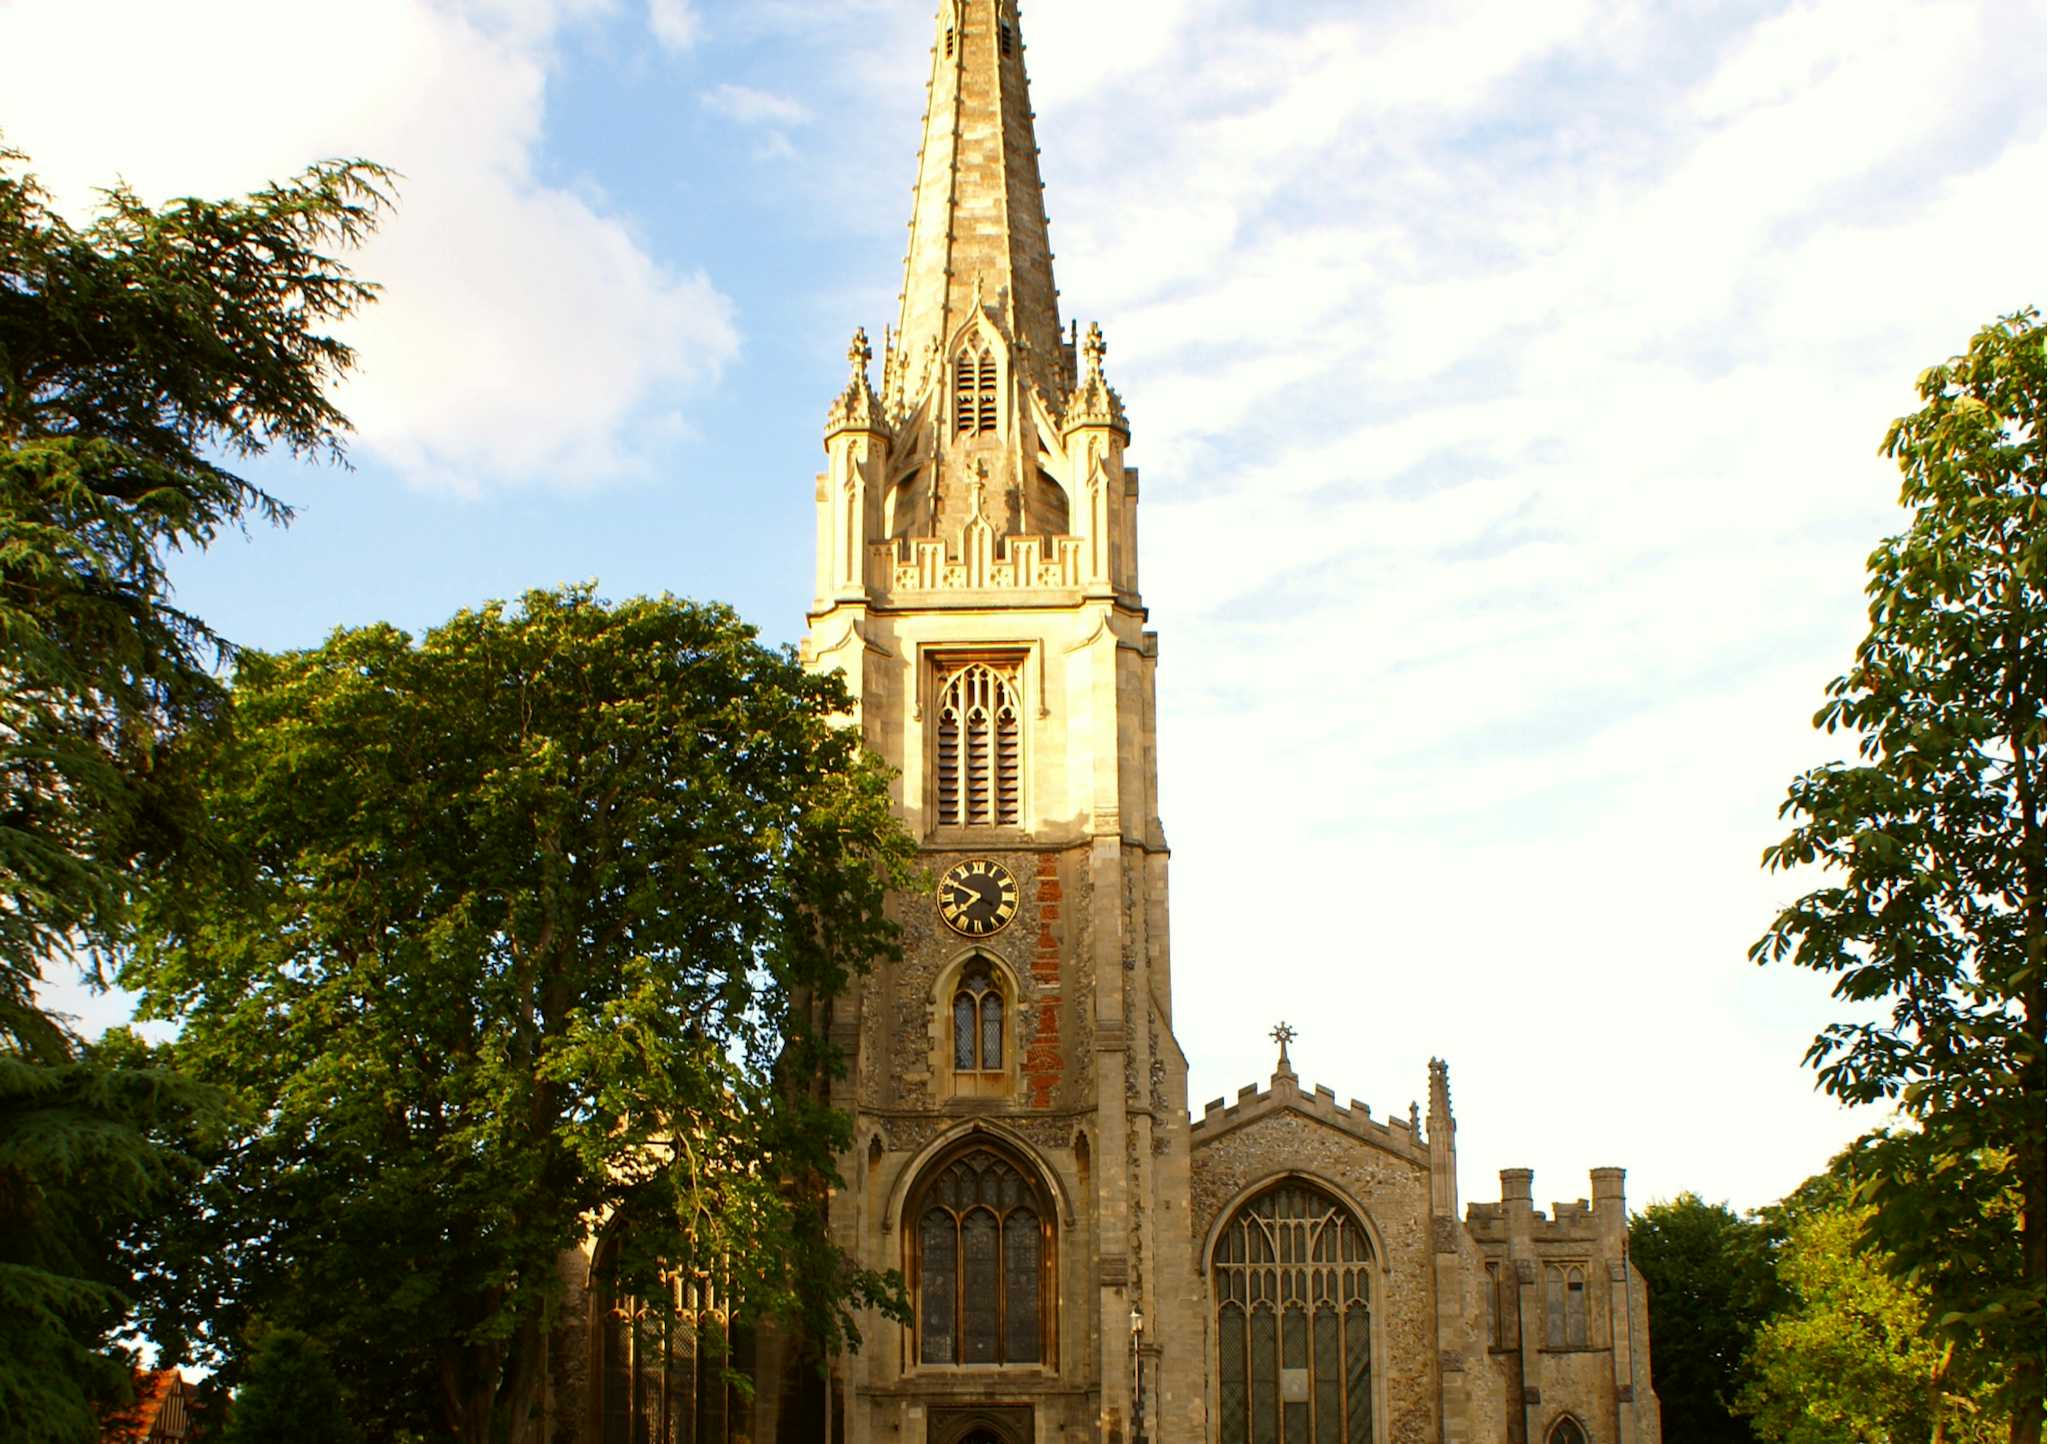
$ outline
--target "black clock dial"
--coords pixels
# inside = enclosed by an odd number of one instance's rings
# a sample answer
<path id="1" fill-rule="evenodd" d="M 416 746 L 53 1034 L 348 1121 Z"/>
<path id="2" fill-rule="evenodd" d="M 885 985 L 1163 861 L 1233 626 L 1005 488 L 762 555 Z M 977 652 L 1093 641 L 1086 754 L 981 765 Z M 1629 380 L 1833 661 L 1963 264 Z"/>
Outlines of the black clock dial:
<path id="1" fill-rule="evenodd" d="M 942 920 L 955 931 L 969 937 L 985 937 L 1000 931 L 1014 919 L 1020 901 L 1015 877 L 1001 864 L 990 859 L 976 859 L 956 864 L 944 874 L 937 892 L 937 904 Z"/>

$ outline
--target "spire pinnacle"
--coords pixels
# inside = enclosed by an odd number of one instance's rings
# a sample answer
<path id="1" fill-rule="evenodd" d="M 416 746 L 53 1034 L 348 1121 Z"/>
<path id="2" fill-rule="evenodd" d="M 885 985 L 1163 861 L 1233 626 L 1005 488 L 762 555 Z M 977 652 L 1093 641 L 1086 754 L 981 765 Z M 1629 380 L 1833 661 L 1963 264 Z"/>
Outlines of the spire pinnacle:
<path id="1" fill-rule="evenodd" d="M 892 384 L 915 390 L 929 377 L 961 326 L 991 304 L 1009 332 L 1025 377 L 1056 397 L 1068 387 L 1034 124 L 1015 0 L 941 0 L 896 346 L 907 362 Z M 891 391 L 892 404 L 909 399 Z"/>

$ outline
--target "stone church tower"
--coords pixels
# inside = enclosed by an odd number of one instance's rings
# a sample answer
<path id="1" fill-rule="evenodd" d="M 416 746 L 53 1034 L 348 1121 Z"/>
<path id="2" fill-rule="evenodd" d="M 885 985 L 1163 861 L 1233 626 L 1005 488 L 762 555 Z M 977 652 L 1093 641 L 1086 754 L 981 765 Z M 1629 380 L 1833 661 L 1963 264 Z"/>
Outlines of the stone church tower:
<path id="1" fill-rule="evenodd" d="M 818 572 L 805 657 L 846 676 L 868 743 L 900 773 L 898 805 L 940 887 L 896 902 L 906 953 L 840 1006 L 838 1039 L 853 1063 L 837 1102 L 853 1116 L 858 1144 L 832 1219 L 839 1244 L 870 1267 L 903 1269 L 918 1315 L 909 1332 L 875 1321 L 873 1342 L 836 1379 L 848 1444 L 958 1444 L 970 1437 L 1018 1444 L 1130 1437 L 1142 1358 L 1148 1433 L 1192 1440 L 1202 1435 L 1202 1354 L 1161 1344 L 1202 1337 L 1193 1291 L 1186 1064 L 1172 1033 L 1166 847 L 1157 809 L 1154 679 L 1158 650 L 1138 588 L 1138 472 L 1125 464 L 1131 425 L 1106 377 L 1102 334 L 1062 330 L 1018 19 L 1010 0 L 946 0 L 939 13 L 899 323 L 887 338 L 876 389 L 864 336 L 827 428 L 828 469 L 818 480 Z"/>
<path id="2" fill-rule="evenodd" d="M 633 1330 L 634 1304 L 605 1293 L 601 1238 L 563 1264 L 571 1304 L 551 1365 L 551 1438 L 570 1444 L 1661 1444 L 1642 1279 L 1629 1264 L 1622 1170 L 1593 1169 L 1590 1198 L 1537 1212 L 1528 1171 L 1503 1172 L 1501 1202 L 1461 1208 L 1449 1068 L 1433 1064 L 1423 1104 L 1387 1119 L 1298 1079 L 1283 1026 L 1273 1079 L 1189 1115 L 1186 1061 L 1173 1033 L 1167 850 L 1158 811 L 1154 679 L 1160 651 L 1139 591 L 1139 473 L 1125 462 L 1132 424 L 1106 377 L 1102 332 L 1062 329 L 1015 0 L 941 0 L 900 314 L 880 358 L 860 333 L 826 426 L 806 664 L 844 675 L 866 743 L 898 772 L 894 801 L 937 885 L 890 901 L 904 951 L 835 1003 L 831 1030 L 850 1065 L 833 1096 L 855 1129 L 829 1219 L 836 1244 L 866 1268 L 902 1271 L 915 1312 L 909 1328 L 870 1315 L 861 1352 L 822 1365 L 692 1285 L 681 1301 L 697 1331 L 721 1330 L 754 1390 L 737 1389 L 693 1344 L 649 1350 Z"/>

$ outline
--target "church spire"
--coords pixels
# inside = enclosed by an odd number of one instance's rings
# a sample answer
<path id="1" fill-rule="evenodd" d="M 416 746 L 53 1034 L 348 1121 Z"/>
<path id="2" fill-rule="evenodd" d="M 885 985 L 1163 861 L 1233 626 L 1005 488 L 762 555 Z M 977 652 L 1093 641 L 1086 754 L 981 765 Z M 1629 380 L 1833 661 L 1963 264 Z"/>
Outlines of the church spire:
<path id="1" fill-rule="evenodd" d="M 1072 383 L 1061 330 L 1033 119 L 1015 0 L 941 0 L 899 323 L 893 343 L 895 367 L 886 382 L 891 403 L 901 404 L 936 372 L 945 349 L 979 304 L 1010 335 L 1020 375 L 1057 397 Z"/>

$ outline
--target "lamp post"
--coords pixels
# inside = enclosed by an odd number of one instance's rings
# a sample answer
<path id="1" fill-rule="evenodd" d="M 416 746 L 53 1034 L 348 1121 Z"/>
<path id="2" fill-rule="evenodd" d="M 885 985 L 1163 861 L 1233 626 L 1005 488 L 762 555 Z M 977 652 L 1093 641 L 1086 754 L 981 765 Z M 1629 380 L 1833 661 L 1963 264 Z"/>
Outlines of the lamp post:
<path id="1" fill-rule="evenodd" d="M 1144 1320 L 1141 1310 L 1134 1306 L 1131 1315 L 1132 1346 L 1135 1365 L 1135 1388 L 1132 1419 L 1133 1423 L 1132 1444 L 1145 1444 L 1145 1387 Z"/>

